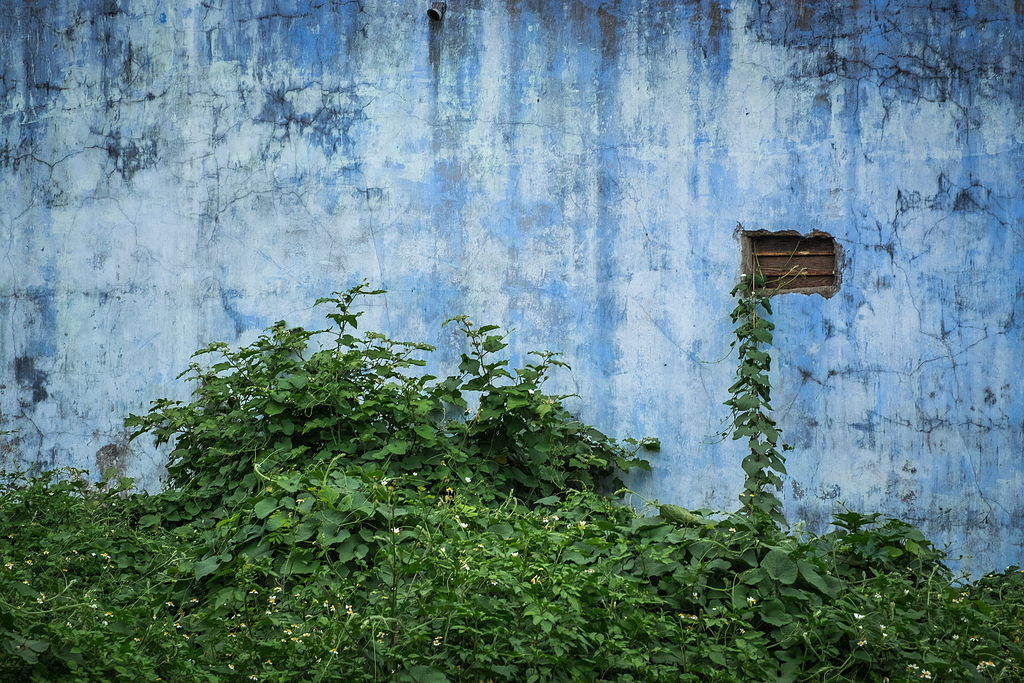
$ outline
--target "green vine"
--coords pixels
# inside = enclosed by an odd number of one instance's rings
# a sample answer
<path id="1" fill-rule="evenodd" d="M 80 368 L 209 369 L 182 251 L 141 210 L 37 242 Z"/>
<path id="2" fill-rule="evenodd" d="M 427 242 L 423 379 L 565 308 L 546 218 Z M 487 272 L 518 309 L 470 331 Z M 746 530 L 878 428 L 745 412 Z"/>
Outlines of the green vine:
<path id="1" fill-rule="evenodd" d="M 766 517 L 778 524 L 785 524 L 781 502 L 770 489 L 780 490 L 782 482 L 780 476 L 786 474 L 783 451 L 792 450 L 792 446 L 779 442 L 780 430 L 771 416 L 769 371 L 771 358 L 767 349 L 772 344 L 774 324 L 764 316 L 771 314 L 770 293 L 765 289 L 766 279 L 762 274 L 744 275 L 731 293 L 739 300 L 731 315 L 732 321 L 739 324 L 735 329 L 736 339 L 731 346 L 738 349 L 739 361 L 735 383 L 728 389 L 732 397 L 724 403 L 731 408 L 731 430 L 733 439 L 748 438 L 749 452 L 741 462 L 745 475 L 744 489 L 740 496 L 743 512 L 749 515 Z"/>

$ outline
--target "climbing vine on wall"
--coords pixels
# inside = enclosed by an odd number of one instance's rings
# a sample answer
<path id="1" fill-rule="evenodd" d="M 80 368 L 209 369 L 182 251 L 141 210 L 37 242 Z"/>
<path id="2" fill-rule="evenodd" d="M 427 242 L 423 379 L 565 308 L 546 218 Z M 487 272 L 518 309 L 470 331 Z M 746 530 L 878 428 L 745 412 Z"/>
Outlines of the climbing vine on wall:
<path id="1" fill-rule="evenodd" d="M 780 430 L 771 415 L 771 387 L 768 375 L 772 358 L 767 349 L 772 344 L 774 324 L 765 317 L 771 314 L 770 291 L 765 291 L 766 277 L 757 273 L 744 276 L 731 293 L 739 300 L 731 315 L 732 321 L 739 324 L 735 330 L 736 337 L 731 346 L 738 349 L 739 359 L 735 382 L 729 389 L 731 398 L 724 403 L 731 408 L 730 428 L 734 439 L 746 438 L 750 450 L 741 463 L 745 474 L 744 490 L 739 496 L 746 514 L 764 517 L 780 524 L 785 524 L 781 502 L 771 490 L 781 488 L 781 475 L 786 474 L 783 451 L 792 450 L 791 446 L 780 442 Z"/>

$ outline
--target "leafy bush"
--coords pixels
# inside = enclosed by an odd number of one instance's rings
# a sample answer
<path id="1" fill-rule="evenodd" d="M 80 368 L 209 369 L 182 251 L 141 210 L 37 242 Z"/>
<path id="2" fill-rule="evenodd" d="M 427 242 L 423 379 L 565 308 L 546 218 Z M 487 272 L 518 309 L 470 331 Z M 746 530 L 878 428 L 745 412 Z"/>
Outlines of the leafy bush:
<path id="1" fill-rule="evenodd" d="M 766 523 L 764 516 L 660 506 L 659 515 L 644 517 L 599 492 L 619 471 L 648 465 L 637 456 L 655 440 L 615 443 L 571 416 L 541 385 L 558 357 L 538 353 L 536 363 L 513 371 L 498 356 L 505 344 L 496 328 L 454 319 L 468 340 L 458 374 L 439 380 L 421 373 L 426 345 L 394 342 L 372 332 L 356 339 L 354 301 L 368 291 L 365 285 L 328 299 L 332 332 L 311 332 L 277 323 L 253 344 L 237 351 L 217 343 L 197 353 L 217 357 L 210 368 L 192 365 L 193 402 L 157 401 L 149 415 L 130 417 L 127 424 L 172 446 L 168 489 L 157 495 L 134 494 L 127 479 L 87 483 L 79 470 L 8 476 L 0 488 L 0 680 L 143 681 L 801 681 L 1020 680 L 1024 575 L 1016 568 L 960 586 L 943 563 L 943 554 L 910 525 L 850 511 L 837 517 L 836 530 L 820 537 Z"/>

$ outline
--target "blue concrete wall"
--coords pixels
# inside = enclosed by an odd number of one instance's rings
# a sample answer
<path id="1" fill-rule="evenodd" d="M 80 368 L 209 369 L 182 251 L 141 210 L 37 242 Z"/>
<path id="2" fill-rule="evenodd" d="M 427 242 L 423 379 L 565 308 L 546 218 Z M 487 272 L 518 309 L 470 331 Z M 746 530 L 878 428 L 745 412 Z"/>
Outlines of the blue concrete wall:
<path id="1" fill-rule="evenodd" d="M 540 348 L 562 351 L 573 367 L 551 388 L 579 394 L 573 408 L 610 435 L 657 435 L 665 445 L 651 475 L 631 482 L 641 495 L 695 507 L 734 508 L 742 480 L 736 444 L 716 442 L 732 372 L 729 292 L 739 274 L 738 222 L 748 229 L 828 231 L 845 250 L 842 286 L 836 297 L 785 295 L 777 299 L 776 409 L 794 450 L 784 491 L 787 515 L 820 530 L 840 503 L 907 519 L 950 548 L 970 572 L 1021 561 L 1024 466 L 1024 275 L 1024 7 L 1021 2 L 724 1 L 454 0 L 442 25 L 430 25 L 424 1 L 26 0 L 0 3 L 0 428 L 17 430 L 0 442 L 0 464 L 121 468 L 154 487 L 163 457 L 144 442 L 127 443 L 121 420 L 159 396 L 183 396 L 186 386 L 174 380 L 194 350 L 214 339 L 245 343 L 274 320 L 314 324 L 313 300 L 366 278 L 390 292 L 369 306 L 368 322 L 399 338 L 432 341 L 442 365 L 462 350 L 440 321 L 458 313 L 516 328 L 512 355 Z"/>

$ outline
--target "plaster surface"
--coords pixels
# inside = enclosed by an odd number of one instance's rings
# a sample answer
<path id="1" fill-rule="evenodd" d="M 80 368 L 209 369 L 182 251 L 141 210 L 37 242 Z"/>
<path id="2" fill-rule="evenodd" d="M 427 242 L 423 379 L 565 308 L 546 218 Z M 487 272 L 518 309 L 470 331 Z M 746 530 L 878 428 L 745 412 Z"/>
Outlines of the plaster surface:
<path id="1" fill-rule="evenodd" d="M 840 504 L 910 520 L 974 573 L 1022 561 L 1024 503 L 1024 180 L 1024 8 L 1021 3 L 769 0 L 474 0 L 451 2 L 443 23 L 428 22 L 425 3 L 394 0 L 86 0 L 0 3 L 0 425 L 0 466 L 119 468 L 152 489 L 158 487 L 164 456 L 142 439 L 129 444 L 121 421 L 160 396 L 185 397 L 179 375 L 196 349 L 216 339 L 242 345 L 275 320 L 319 326 L 313 300 L 366 279 L 390 293 L 367 303 L 366 327 L 439 346 L 431 369 L 452 370 L 463 348 L 441 321 L 460 313 L 510 328 L 514 363 L 536 348 L 561 351 L 571 366 L 549 389 L 579 395 L 569 405 L 612 437 L 655 435 L 664 445 L 652 472 L 629 482 L 641 496 L 693 507 L 735 508 L 742 481 L 738 444 L 718 439 L 732 377 L 730 295 L 740 270 L 738 229 L 824 231 L 838 239 L 845 255 L 840 292 L 829 299 L 790 293 L 775 299 L 774 402 L 783 436 L 793 443 L 783 495 L 788 518 L 822 531 Z"/>

